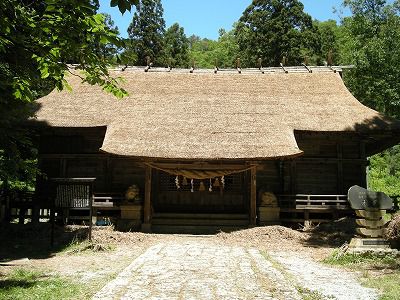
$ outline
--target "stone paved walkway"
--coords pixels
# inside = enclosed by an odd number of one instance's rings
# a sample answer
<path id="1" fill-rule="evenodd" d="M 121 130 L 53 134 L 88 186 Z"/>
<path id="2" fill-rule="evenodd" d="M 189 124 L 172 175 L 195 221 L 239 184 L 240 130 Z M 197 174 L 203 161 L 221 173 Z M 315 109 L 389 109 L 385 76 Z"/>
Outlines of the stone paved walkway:
<path id="1" fill-rule="evenodd" d="M 190 241 L 181 243 L 175 242 L 158 244 L 150 248 L 143 254 L 137 258 L 121 273 L 95 295 L 93 299 L 100 300 L 111 299 L 192 300 L 196 299 L 207 300 L 234 300 L 238 299 L 249 300 L 256 300 L 281 299 L 290 300 L 302 299 L 296 288 L 298 284 L 289 278 L 286 270 L 261 254 L 258 250 L 239 247 L 221 246 L 203 241 Z M 275 254 L 275 258 L 281 259 Z"/>

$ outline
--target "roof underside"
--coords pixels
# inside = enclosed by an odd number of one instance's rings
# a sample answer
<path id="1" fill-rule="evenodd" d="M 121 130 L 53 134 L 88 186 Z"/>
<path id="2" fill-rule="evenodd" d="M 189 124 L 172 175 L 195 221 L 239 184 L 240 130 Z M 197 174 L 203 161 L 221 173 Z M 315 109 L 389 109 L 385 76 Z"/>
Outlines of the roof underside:
<path id="1" fill-rule="evenodd" d="M 49 126 L 64 127 L 84 127 L 107 126 L 107 130 L 101 150 L 109 153 L 141 157 L 183 159 L 262 159 L 301 155 L 302 151 L 298 148 L 294 135 L 294 130 L 318 131 L 381 131 L 400 130 L 399 122 L 385 117 L 359 103 L 348 91 L 338 73 L 328 72 L 307 73 L 247 74 L 227 74 L 167 72 L 128 71 L 122 72 L 115 72 L 111 75 L 124 77 L 123 87 L 129 92 L 129 96 L 121 100 L 103 91 L 99 87 L 81 83 L 78 77 L 70 76 L 68 80 L 74 91 L 53 92 L 37 101 L 41 107 L 37 112 L 37 120 L 46 122 Z"/>

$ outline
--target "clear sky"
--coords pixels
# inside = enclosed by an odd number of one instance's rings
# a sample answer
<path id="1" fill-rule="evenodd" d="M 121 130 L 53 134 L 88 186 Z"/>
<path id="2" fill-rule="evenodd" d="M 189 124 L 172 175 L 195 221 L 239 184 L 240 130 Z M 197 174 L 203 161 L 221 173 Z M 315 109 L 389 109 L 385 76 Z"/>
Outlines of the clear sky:
<path id="1" fill-rule="evenodd" d="M 162 4 L 164 9 L 164 17 L 167 28 L 176 22 L 184 28 L 187 36 L 194 34 L 204 38 L 218 39 L 218 29 L 223 28 L 230 31 L 234 22 L 238 20 L 247 6 L 251 3 L 251 0 L 162 0 Z M 339 20 L 338 14 L 333 12 L 333 7 L 340 9 L 342 0 L 302 0 L 305 7 L 305 11 L 310 14 L 313 18 L 322 21 L 332 19 Z M 127 37 L 127 29 L 132 19 L 133 13 L 127 12 L 122 16 L 118 9 L 109 7 L 110 0 L 100 0 L 100 12 L 105 12 L 110 14 L 115 23 L 118 27 L 122 37 Z"/>

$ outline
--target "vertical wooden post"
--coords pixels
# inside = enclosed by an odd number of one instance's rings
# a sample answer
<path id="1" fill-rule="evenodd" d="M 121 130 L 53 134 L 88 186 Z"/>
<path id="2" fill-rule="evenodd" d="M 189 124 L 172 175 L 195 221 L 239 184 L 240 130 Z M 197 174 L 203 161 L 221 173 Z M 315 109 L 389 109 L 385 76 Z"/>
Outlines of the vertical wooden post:
<path id="1" fill-rule="evenodd" d="M 297 168 L 296 161 L 292 160 L 291 163 L 291 172 L 290 176 L 291 180 L 291 194 L 294 195 L 297 193 Z"/>
<path id="2" fill-rule="evenodd" d="M 151 230 L 151 225 L 152 211 L 151 206 L 152 208 L 151 201 L 151 190 L 152 184 L 151 179 L 152 171 L 151 167 L 146 165 L 145 170 L 145 189 L 144 210 L 144 220 L 142 226 L 142 231 L 146 232 L 150 232 Z"/>
<path id="3" fill-rule="evenodd" d="M 361 163 L 361 172 L 360 185 L 365 188 L 367 188 L 367 177 L 366 179 L 367 174 L 366 169 L 367 165 L 366 152 L 365 145 L 365 141 L 361 141 L 360 144 L 360 157 L 363 161 Z"/>
<path id="4" fill-rule="evenodd" d="M 251 169 L 251 175 L 250 194 L 250 226 L 255 226 L 256 224 L 256 215 L 257 217 L 256 210 L 256 202 L 257 198 L 256 187 L 256 173 L 257 167 L 255 166 L 254 165 Z"/>
<path id="5" fill-rule="evenodd" d="M 280 194 L 284 194 L 284 187 L 285 183 L 284 178 L 284 162 L 283 160 L 279 160 L 279 182 L 280 190 Z"/>
<path id="6" fill-rule="evenodd" d="M 343 168 L 343 148 L 341 144 L 337 144 L 337 192 L 338 194 L 342 194 L 344 193 Z"/>

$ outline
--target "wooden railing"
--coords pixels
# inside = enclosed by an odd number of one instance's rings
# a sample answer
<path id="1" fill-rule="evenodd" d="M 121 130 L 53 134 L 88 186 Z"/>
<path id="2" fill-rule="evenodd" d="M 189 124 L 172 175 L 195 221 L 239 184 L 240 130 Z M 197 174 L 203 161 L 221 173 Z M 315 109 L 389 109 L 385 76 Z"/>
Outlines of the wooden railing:
<path id="1" fill-rule="evenodd" d="M 323 195 L 301 194 L 294 195 L 279 195 L 279 203 L 281 208 L 289 208 L 301 210 L 346 210 L 350 209 L 347 198 L 347 195 Z"/>

